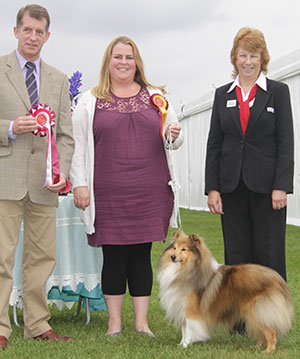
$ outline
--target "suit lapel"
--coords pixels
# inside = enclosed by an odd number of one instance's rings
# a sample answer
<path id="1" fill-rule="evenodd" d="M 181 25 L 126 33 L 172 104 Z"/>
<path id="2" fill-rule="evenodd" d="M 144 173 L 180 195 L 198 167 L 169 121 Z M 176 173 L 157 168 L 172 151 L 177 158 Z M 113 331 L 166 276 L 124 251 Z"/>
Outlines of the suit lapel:
<path id="1" fill-rule="evenodd" d="M 39 99 L 39 103 L 44 106 L 49 104 L 48 102 L 49 96 L 52 90 L 53 84 L 53 82 L 51 76 L 51 67 L 41 60 L 40 66 L 40 82 Z M 39 136 L 34 136 L 34 140 L 36 144 L 39 140 Z M 55 134 L 55 129 L 54 132 Z"/>
<path id="2" fill-rule="evenodd" d="M 271 91 L 269 90 L 265 91 L 258 87 L 254 103 L 250 111 L 250 115 L 246 132 L 246 136 L 248 136 L 254 128 L 255 124 L 263 110 L 265 109 L 267 102 L 269 99 L 271 95 Z"/>
<path id="3" fill-rule="evenodd" d="M 235 90 L 233 90 L 230 92 L 225 94 L 226 104 L 226 106 L 230 113 L 232 117 L 238 131 L 242 137 L 244 137 L 241 126 L 240 121 L 239 114 L 238 103 Z M 228 102 L 234 100 L 236 101 L 236 105 L 233 107 L 228 107 Z"/>
<path id="4" fill-rule="evenodd" d="M 8 78 L 28 110 L 29 111 L 31 107 L 30 99 L 28 93 L 22 72 L 15 52 L 14 52 L 9 55 L 7 63 L 7 69 L 8 67 L 7 74 Z"/>
<path id="5" fill-rule="evenodd" d="M 51 75 L 51 68 L 46 63 L 41 60 L 41 66 L 40 85 L 40 89 L 39 102 L 43 105 L 49 104 L 48 103 L 49 96 L 52 90 L 53 84 L 52 78 Z"/>

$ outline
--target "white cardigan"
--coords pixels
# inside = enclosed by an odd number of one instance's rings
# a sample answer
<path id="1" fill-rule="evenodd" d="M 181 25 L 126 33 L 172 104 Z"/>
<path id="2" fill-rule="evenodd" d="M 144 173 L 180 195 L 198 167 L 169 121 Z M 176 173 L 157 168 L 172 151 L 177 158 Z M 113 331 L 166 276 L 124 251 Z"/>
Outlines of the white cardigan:
<path id="1" fill-rule="evenodd" d="M 73 187 L 73 189 L 80 186 L 88 186 L 90 197 L 90 206 L 84 210 L 80 210 L 80 220 L 84 223 L 86 233 L 91 234 L 95 232 L 94 224 L 95 216 L 94 185 L 93 186 L 94 174 L 94 146 L 93 123 L 96 101 L 96 97 L 92 95 L 90 90 L 83 93 L 76 107 L 72 116 L 73 131 L 73 135 L 75 142 L 75 148 L 70 171 L 70 177 Z M 164 138 L 164 143 L 165 151 L 170 173 L 171 179 L 174 180 L 174 170 L 170 152 L 168 148 L 168 143 Z M 165 126 L 172 122 L 178 122 L 176 114 L 172 107 L 169 104 Z M 170 227 L 177 227 L 177 206 L 174 204 L 172 216 L 170 220 Z M 183 142 L 182 130 L 179 136 L 173 143 L 173 149 L 177 149 Z M 151 96 L 154 93 L 160 93 L 158 89 L 147 88 Z M 175 199 L 176 192 L 174 196 Z"/>

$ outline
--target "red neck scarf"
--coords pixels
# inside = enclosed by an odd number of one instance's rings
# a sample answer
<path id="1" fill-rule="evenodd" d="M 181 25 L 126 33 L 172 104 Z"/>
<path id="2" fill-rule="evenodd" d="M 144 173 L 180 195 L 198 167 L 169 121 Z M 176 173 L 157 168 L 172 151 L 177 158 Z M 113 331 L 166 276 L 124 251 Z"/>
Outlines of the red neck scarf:
<path id="1" fill-rule="evenodd" d="M 249 95 L 248 99 L 245 101 L 243 101 L 242 92 L 241 93 L 241 88 L 238 86 L 235 87 L 237 98 L 239 105 L 239 113 L 241 125 L 243 132 L 244 136 L 245 135 L 250 115 L 250 111 L 249 104 L 254 98 L 256 94 L 257 88 L 257 84 L 255 84 L 252 88 Z"/>

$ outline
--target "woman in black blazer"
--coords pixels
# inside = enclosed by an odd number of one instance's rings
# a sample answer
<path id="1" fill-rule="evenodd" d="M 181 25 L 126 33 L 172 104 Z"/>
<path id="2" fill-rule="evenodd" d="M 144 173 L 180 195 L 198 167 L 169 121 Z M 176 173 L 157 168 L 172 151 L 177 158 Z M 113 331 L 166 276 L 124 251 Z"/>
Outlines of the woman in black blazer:
<path id="1" fill-rule="evenodd" d="M 233 77 L 235 81 L 217 89 L 215 96 L 207 145 L 205 180 L 205 191 L 208 196 L 208 205 L 212 213 L 221 214 L 226 264 L 255 263 L 273 268 L 286 280 L 285 249 L 285 237 L 287 194 L 293 192 L 294 145 L 292 113 L 288 85 L 266 78 L 267 68 L 270 59 L 263 34 L 259 30 L 243 27 L 236 35 L 231 52 L 231 61 L 234 67 Z"/>

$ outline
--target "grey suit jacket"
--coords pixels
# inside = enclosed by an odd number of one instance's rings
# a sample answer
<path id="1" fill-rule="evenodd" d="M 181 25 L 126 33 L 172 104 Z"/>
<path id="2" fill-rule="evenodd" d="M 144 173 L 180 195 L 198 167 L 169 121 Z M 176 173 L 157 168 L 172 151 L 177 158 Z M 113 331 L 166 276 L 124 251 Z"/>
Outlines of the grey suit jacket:
<path id="1" fill-rule="evenodd" d="M 57 194 L 43 188 L 46 172 L 46 159 L 47 137 L 36 136 L 31 133 L 20 135 L 14 140 L 8 139 L 8 130 L 10 121 L 14 121 L 17 117 L 26 115 L 31 107 L 30 101 L 24 79 L 15 51 L 8 55 L 0 57 L 0 200 L 21 200 L 28 192 L 31 200 L 35 203 L 54 206 L 58 204 Z M 52 111 L 56 114 L 54 131 L 55 135 L 60 164 L 60 171 L 68 175 L 74 147 L 74 142 L 72 134 L 68 79 L 66 75 L 54 68 L 41 61 L 40 95 L 39 100 L 41 104 L 50 106 Z"/>

